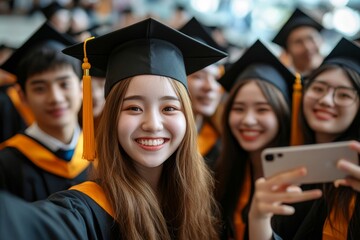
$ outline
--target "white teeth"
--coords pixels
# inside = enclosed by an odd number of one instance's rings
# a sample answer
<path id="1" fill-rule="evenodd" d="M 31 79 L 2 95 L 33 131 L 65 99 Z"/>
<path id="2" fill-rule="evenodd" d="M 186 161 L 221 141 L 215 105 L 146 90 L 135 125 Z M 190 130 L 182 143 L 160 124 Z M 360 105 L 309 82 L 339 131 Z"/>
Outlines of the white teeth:
<path id="1" fill-rule="evenodd" d="M 243 131 L 243 134 L 247 136 L 255 136 L 259 135 L 259 132 L 253 131 Z"/>
<path id="2" fill-rule="evenodd" d="M 164 139 L 154 139 L 150 140 L 138 139 L 137 142 L 143 145 L 152 146 L 156 146 L 160 145 L 164 143 Z"/>

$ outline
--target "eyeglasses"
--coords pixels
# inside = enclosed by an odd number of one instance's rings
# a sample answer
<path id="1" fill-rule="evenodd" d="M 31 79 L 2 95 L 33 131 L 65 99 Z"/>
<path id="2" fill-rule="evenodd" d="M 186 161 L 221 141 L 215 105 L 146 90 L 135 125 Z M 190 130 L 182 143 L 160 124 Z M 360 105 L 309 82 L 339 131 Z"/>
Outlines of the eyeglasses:
<path id="1" fill-rule="evenodd" d="M 356 89 L 348 87 L 338 86 L 340 87 L 334 87 L 324 82 L 317 81 L 313 81 L 315 82 L 311 83 L 306 92 L 307 96 L 313 99 L 319 100 L 320 99 L 324 97 L 328 93 L 330 89 L 334 89 L 333 92 L 333 100 L 336 105 L 340 107 L 345 107 L 349 106 L 355 102 L 357 100 L 358 96 Z"/>

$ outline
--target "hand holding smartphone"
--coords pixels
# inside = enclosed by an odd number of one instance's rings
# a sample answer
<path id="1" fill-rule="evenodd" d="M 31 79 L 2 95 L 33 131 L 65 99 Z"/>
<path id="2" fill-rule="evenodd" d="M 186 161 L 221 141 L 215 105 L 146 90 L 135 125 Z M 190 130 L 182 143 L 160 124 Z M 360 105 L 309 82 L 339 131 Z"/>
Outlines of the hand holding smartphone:
<path id="1" fill-rule="evenodd" d="M 304 184 L 307 183 L 316 183 L 331 182 L 337 179 L 345 178 L 347 174 L 337 169 L 336 165 L 338 160 L 343 159 L 351 162 L 357 165 L 359 164 L 358 153 L 354 150 L 350 149 L 349 145 L 350 141 L 346 141 L 340 142 L 296 146 L 269 148 L 265 149 L 261 154 L 264 176 L 266 178 L 285 171 L 300 167 L 307 167 L 307 175 L 300 179 L 298 183 Z"/>

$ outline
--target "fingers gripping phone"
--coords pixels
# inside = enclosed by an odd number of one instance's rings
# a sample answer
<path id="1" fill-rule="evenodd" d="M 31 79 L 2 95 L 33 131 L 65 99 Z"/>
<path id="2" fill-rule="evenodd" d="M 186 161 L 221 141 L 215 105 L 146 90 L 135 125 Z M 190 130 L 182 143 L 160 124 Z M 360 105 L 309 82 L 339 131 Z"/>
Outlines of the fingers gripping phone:
<path id="1" fill-rule="evenodd" d="M 298 146 L 268 148 L 264 150 L 261 155 L 264 175 L 266 178 L 285 171 L 300 167 L 307 167 L 307 175 L 300 179 L 297 183 L 318 183 L 329 182 L 346 177 L 346 173 L 341 171 L 336 168 L 337 161 L 343 159 L 359 165 L 358 154 L 355 150 L 350 149 L 349 145 L 350 141 L 344 141 L 346 142 L 341 142 L 318 144 Z"/>

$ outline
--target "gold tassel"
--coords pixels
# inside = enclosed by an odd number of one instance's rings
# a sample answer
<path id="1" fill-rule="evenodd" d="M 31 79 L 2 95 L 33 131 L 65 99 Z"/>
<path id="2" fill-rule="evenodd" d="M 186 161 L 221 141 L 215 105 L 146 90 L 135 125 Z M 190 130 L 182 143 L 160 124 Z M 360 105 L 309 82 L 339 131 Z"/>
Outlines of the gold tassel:
<path id="1" fill-rule="evenodd" d="M 83 158 L 93 162 L 95 158 L 95 143 L 93 113 L 92 95 L 91 78 L 89 71 L 92 65 L 88 61 L 86 49 L 86 45 L 87 41 L 94 39 L 94 37 L 90 37 L 85 40 L 83 45 L 84 51 L 84 55 L 82 67 L 83 71 L 83 117 L 82 115 L 83 121 L 83 135 L 84 139 L 83 152 Z"/>
<path id="2" fill-rule="evenodd" d="M 294 146 L 295 145 L 300 145 L 304 144 L 304 137 L 302 131 L 301 126 L 299 123 L 299 114 L 301 110 L 302 90 L 301 77 L 299 73 L 296 73 L 296 77 L 295 82 L 293 85 L 292 106 L 291 127 L 291 136 L 290 145 Z"/>

